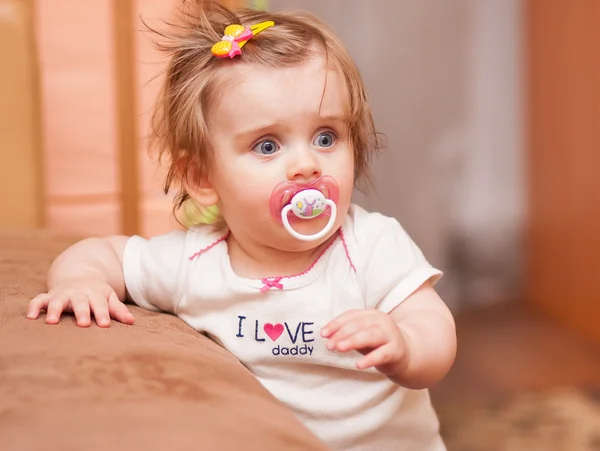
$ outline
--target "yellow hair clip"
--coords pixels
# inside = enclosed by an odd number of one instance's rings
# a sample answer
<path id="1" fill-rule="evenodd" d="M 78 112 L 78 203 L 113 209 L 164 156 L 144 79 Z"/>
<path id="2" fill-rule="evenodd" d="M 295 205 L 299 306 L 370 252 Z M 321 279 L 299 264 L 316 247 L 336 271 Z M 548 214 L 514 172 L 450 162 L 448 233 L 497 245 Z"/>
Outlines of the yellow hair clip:
<path id="1" fill-rule="evenodd" d="M 224 31 L 224 35 L 220 41 L 213 45 L 211 50 L 214 56 L 221 58 L 227 57 L 232 58 L 242 53 L 241 49 L 249 39 L 266 29 L 274 25 L 274 21 L 267 21 L 248 27 L 244 27 L 238 24 L 233 24 L 226 27 Z"/>

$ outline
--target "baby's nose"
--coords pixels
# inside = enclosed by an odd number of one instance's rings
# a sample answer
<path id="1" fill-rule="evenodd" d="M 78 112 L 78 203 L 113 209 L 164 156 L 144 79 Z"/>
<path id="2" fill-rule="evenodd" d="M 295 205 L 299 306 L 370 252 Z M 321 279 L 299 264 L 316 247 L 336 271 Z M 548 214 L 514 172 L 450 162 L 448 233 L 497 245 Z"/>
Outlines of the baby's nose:
<path id="1" fill-rule="evenodd" d="M 288 168 L 288 179 L 298 182 L 310 182 L 321 176 L 321 168 L 317 158 L 312 151 L 306 151 L 300 153 L 294 157 Z"/>

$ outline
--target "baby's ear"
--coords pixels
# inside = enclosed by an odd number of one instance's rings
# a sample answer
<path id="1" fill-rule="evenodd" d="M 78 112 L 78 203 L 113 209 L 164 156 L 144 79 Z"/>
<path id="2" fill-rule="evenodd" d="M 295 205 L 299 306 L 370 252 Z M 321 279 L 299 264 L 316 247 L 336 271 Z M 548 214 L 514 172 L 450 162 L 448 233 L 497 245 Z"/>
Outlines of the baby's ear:
<path id="1" fill-rule="evenodd" d="M 209 207 L 217 205 L 219 198 L 208 176 L 205 172 L 200 170 L 200 165 L 193 162 L 186 164 L 184 162 L 180 162 L 177 166 L 182 176 L 182 184 L 189 196 L 200 206 Z"/>

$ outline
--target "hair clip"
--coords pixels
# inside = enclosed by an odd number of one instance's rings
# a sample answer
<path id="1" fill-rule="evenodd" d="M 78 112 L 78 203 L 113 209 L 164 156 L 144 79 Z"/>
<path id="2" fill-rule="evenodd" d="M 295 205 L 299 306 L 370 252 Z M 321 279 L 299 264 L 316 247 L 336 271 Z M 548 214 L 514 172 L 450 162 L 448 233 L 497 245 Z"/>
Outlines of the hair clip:
<path id="1" fill-rule="evenodd" d="M 211 50 L 214 56 L 220 58 L 224 58 L 228 56 L 231 58 L 241 54 L 241 49 L 249 39 L 266 29 L 274 25 L 274 21 L 266 21 L 249 27 L 244 27 L 238 24 L 233 24 L 226 27 L 222 39 L 214 45 Z"/>

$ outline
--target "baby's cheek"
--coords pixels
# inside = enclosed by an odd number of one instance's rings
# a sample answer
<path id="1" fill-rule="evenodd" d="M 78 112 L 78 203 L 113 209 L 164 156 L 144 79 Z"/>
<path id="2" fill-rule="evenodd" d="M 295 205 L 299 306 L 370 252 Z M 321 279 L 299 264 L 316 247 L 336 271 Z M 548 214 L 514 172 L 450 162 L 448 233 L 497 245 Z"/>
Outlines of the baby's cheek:
<path id="1" fill-rule="evenodd" d="M 339 198 L 338 203 L 338 207 L 343 208 L 348 208 L 351 202 L 352 195 L 353 189 L 353 185 L 349 185 L 349 187 L 346 183 L 345 185 L 340 187 Z"/>
<path id="2" fill-rule="evenodd" d="M 270 196 L 271 192 L 260 188 L 252 188 L 250 185 L 247 189 L 241 192 L 237 203 L 238 207 L 250 221 L 257 221 L 263 216 L 270 214 Z"/>

